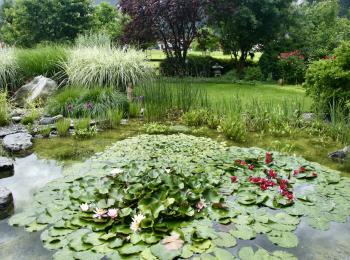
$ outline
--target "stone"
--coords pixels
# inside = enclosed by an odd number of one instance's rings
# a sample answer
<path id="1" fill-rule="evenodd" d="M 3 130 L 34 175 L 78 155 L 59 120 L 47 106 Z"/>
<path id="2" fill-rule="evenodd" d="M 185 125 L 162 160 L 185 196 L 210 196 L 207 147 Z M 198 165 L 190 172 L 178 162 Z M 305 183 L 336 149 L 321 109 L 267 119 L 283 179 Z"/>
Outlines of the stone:
<path id="1" fill-rule="evenodd" d="M 14 203 L 13 199 L 12 192 L 7 189 L 8 188 L 2 187 L 0 185 L 0 220 L 10 217 L 14 212 Z"/>
<path id="2" fill-rule="evenodd" d="M 49 125 L 54 124 L 58 121 L 62 119 L 63 119 L 63 115 L 56 115 L 58 116 L 50 117 L 44 117 L 39 120 L 39 125 Z"/>
<path id="3" fill-rule="evenodd" d="M 15 125 L 12 125 L 4 127 L 0 127 L 0 138 L 2 138 L 8 135 L 14 134 L 17 133 L 26 133 L 27 131 L 27 130 L 23 125 L 19 124 Z"/>
<path id="4" fill-rule="evenodd" d="M 23 107 L 25 104 L 33 102 L 40 99 L 40 100 L 44 100 L 55 93 L 58 89 L 58 85 L 57 84 L 54 80 L 47 78 L 43 76 L 37 76 L 39 77 L 35 77 L 32 81 L 18 89 L 16 93 L 15 93 L 13 97 L 13 101 L 18 105 Z"/>
<path id="5" fill-rule="evenodd" d="M 10 177 L 14 175 L 14 161 L 12 159 L 4 157 L 0 157 L 0 179 Z"/>
<path id="6" fill-rule="evenodd" d="M 14 134 L 8 135 L 3 139 L 3 147 L 8 150 L 12 152 L 17 152 L 26 151 L 32 148 L 33 144 L 32 141 L 32 137 L 30 134 L 26 133 L 18 133 Z"/>
<path id="7" fill-rule="evenodd" d="M 347 157 L 350 152 L 350 146 L 345 147 L 344 149 L 333 152 L 328 154 L 328 157 L 333 160 L 338 161 L 342 161 L 346 160 Z"/>
<path id="8" fill-rule="evenodd" d="M 20 123 L 22 119 L 22 117 L 20 116 L 15 116 L 11 118 L 12 122 L 15 123 Z"/>
<path id="9" fill-rule="evenodd" d="M 316 117 L 315 113 L 303 113 L 302 115 L 302 119 L 307 122 L 311 122 L 315 120 L 316 118 Z"/>

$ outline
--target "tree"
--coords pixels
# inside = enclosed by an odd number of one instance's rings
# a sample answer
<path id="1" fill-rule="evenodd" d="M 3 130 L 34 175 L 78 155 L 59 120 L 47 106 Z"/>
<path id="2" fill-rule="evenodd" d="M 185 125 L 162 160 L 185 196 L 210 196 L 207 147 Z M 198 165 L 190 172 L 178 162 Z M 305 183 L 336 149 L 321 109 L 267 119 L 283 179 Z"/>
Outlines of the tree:
<path id="1" fill-rule="evenodd" d="M 40 0 L 16 0 L 13 5 L 4 9 L 4 18 L 5 22 L 1 29 L 1 34 L 5 42 L 22 46 L 29 47 L 42 42 L 65 42 L 74 40 L 77 35 L 91 28 L 92 7 L 89 0 L 48 0 L 44 1 Z"/>
<path id="2" fill-rule="evenodd" d="M 196 38 L 193 44 L 192 45 L 195 50 L 201 51 L 205 53 L 208 51 L 213 51 L 219 49 L 220 47 L 219 39 L 215 34 L 211 28 L 205 26 L 199 30 L 198 31 Z"/>
<path id="3" fill-rule="evenodd" d="M 207 8 L 210 24 L 213 25 L 220 36 L 221 43 L 225 51 L 232 54 L 237 61 L 239 57 L 239 68 L 243 67 L 249 53 L 255 45 L 259 45 L 263 46 L 274 40 L 279 34 L 284 33 L 284 29 L 289 20 L 289 10 L 291 6 L 292 0 L 249 0 L 245 1 L 237 0 L 207 0 Z"/>
<path id="4" fill-rule="evenodd" d="M 155 41 L 161 42 L 164 46 L 164 51 L 168 58 L 177 58 L 180 62 L 185 62 L 190 45 L 196 36 L 198 30 L 202 25 L 203 17 L 202 0 L 121 0 L 120 5 L 122 11 L 130 16 L 132 20 L 128 25 L 126 30 L 126 34 L 128 42 L 145 43 Z"/>
<path id="5" fill-rule="evenodd" d="M 128 18 L 124 15 L 114 6 L 108 3 L 102 2 L 94 9 L 93 18 L 93 32 L 97 33 L 103 31 L 109 35 L 114 42 L 120 39 L 123 33 L 124 28 L 127 22 L 128 22 Z"/>

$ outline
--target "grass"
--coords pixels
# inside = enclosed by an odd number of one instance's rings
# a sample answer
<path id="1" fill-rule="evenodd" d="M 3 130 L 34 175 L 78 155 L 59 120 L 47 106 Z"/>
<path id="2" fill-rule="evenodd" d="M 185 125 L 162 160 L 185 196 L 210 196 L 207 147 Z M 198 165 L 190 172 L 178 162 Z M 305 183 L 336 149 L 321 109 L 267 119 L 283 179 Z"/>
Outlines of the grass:
<path id="1" fill-rule="evenodd" d="M 16 85 L 18 73 L 18 65 L 15 58 L 15 49 L 11 48 L 6 48 L 4 49 L 0 49 L 0 90 L 3 90 L 14 89 Z"/>

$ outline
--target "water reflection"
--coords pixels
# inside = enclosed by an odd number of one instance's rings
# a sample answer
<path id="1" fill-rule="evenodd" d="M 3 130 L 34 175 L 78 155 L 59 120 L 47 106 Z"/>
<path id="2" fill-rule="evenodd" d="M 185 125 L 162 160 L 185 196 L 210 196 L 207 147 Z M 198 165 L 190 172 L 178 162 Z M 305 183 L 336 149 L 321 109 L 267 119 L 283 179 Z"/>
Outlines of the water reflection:
<path id="1" fill-rule="evenodd" d="M 15 160 L 15 173 L 13 177 L 0 180 L 0 185 L 6 187 L 12 191 L 15 203 L 15 212 L 17 213 L 23 210 L 26 204 L 31 203 L 33 193 L 39 188 L 44 186 L 48 182 L 60 176 L 63 168 L 54 161 L 40 160 L 34 154 L 27 157 Z M 9 220 L 0 221 L 0 260 L 18 260 L 25 259 L 32 260 L 50 259 L 52 254 L 52 253 L 45 249 L 43 247 L 40 240 L 40 233 L 31 233 L 27 232 L 22 228 L 17 228 L 9 226 L 7 222 Z"/>

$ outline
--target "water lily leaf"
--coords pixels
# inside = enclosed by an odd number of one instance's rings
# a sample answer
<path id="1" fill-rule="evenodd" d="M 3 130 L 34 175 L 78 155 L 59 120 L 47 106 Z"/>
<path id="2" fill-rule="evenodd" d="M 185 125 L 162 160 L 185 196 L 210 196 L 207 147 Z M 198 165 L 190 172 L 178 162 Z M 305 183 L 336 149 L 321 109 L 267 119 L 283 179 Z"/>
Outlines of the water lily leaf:
<path id="1" fill-rule="evenodd" d="M 84 243 L 81 239 L 74 239 L 76 240 L 72 240 L 69 244 L 69 247 L 74 250 L 79 252 L 80 251 L 85 251 L 90 249 L 94 246 L 93 245 Z"/>
<path id="2" fill-rule="evenodd" d="M 10 218 L 9 223 L 10 225 L 17 226 L 25 226 L 30 224 L 34 222 L 36 218 L 34 212 L 25 212 L 14 215 Z"/>
<path id="3" fill-rule="evenodd" d="M 165 260 L 171 260 L 175 258 L 181 254 L 181 250 L 167 250 L 164 245 L 160 244 L 157 244 L 150 247 L 152 254 L 160 259 Z"/>
<path id="4" fill-rule="evenodd" d="M 141 260 L 157 260 L 158 258 L 153 255 L 150 248 L 147 248 L 141 252 L 140 257 Z"/>
<path id="5" fill-rule="evenodd" d="M 214 253 L 216 257 L 216 259 L 222 259 L 229 260 L 233 259 L 232 260 L 236 259 L 229 251 L 219 248 L 215 248 L 214 251 Z"/>
<path id="6" fill-rule="evenodd" d="M 108 246 L 110 247 L 108 248 L 112 248 L 112 249 L 120 247 L 123 245 L 123 240 L 119 238 L 115 238 L 114 240 L 110 242 Z"/>
<path id="7" fill-rule="evenodd" d="M 111 232 L 110 233 L 104 234 L 99 237 L 99 239 L 106 241 L 116 237 L 116 234 Z"/>
<path id="8" fill-rule="evenodd" d="M 218 238 L 214 239 L 213 242 L 216 245 L 220 247 L 225 247 L 230 248 L 236 246 L 237 242 L 236 240 L 231 234 L 223 232 L 217 232 Z"/>
<path id="9" fill-rule="evenodd" d="M 102 254 L 97 253 L 90 251 L 84 251 L 82 252 L 78 252 L 74 253 L 74 259 L 83 260 L 98 260 L 102 259 L 104 255 Z M 66 258 L 65 260 L 67 260 Z"/>
<path id="10" fill-rule="evenodd" d="M 26 227 L 26 231 L 31 232 L 36 232 L 44 230 L 47 226 L 46 224 L 39 224 L 35 221 L 33 222 L 27 226 Z"/>
<path id="11" fill-rule="evenodd" d="M 298 240 L 297 236 L 293 233 L 289 232 L 275 231 L 274 230 L 267 234 L 269 240 L 273 243 L 279 246 L 287 248 L 292 248 L 297 246 L 298 244 Z"/>
<path id="12" fill-rule="evenodd" d="M 183 247 L 181 255 L 181 258 L 185 258 L 186 259 L 192 257 L 194 253 L 193 252 L 192 250 L 191 252 L 191 246 L 188 244 L 187 244 Z"/>
<path id="13" fill-rule="evenodd" d="M 67 248 L 63 248 L 65 249 L 56 252 L 53 256 L 53 260 L 61 260 L 74 259 L 74 252 Z"/>
<path id="14" fill-rule="evenodd" d="M 230 232 L 234 237 L 239 238 L 244 240 L 248 240 L 252 239 L 256 237 L 256 233 L 255 232 L 251 227 L 244 225 L 236 225 L 236 230 L 231 230 Z"/>
<path id="15" fill-rule="evenodd" d="M 141 244 L 133 245 L 129 243 L 123 246 L 118 250 L 121 255 L 130 255 L 142 252 L 146 247 L 145 245 Z"/>
<path id="16" fill-rule="evenodd" d="M 282 251 L 274 251 L 272 255 L 275 257 L 276 257 L 282 260 L 297 260 L 297 258 L 293 255 L 289 253 Z"/>
<path id="17" fill-rule="evenodd" d="M 306 220 L 307 223 L 312 227 L 319 230 L 323 230 L 324 231 L 329 230 L 330 226 L 329 220 L 322 217 L 307 217 Z"/>
<path id="18" fill-rule="evenodd" d="M 87 244 L 90 244 L 94 246 L 100 245 L 104 243 L 105 242 L 99 239 L 101 235 L 101 233 L 96 233 L 92 232 L 87 234 L 82 237 L 82 241 Z"/>
<path id="19" fill-rule="evenodd" d="M 253 260 L 254 258 L 254 254 L 255 256 L 253 249 L 250 247 L 244 247 L 239 251 L 238 255 L 241 260 Z"/>
<path id="20" fill-rule="evenodd" d="M 213 246 L 212 242 L 209 240 L 205 240 L 207 241 L 193 243 L 191 247 L 191 251 L 193 251 L 195 253 L 203 253 L 205 252 Z"/>

